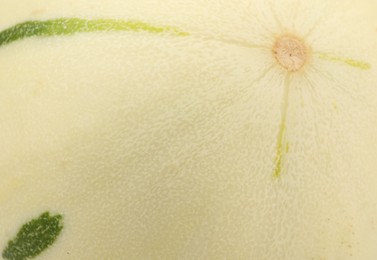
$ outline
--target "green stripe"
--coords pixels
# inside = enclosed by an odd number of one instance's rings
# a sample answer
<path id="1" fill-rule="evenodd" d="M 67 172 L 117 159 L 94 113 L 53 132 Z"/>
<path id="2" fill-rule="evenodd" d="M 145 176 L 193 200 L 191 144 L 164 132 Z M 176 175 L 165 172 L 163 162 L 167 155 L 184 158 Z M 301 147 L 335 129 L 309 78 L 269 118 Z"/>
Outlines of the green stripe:
<path id="1" fill-rule="evenodd" d="M 90 20 L 75 18 L 62 18 L 58 19 L 41 21 L 29 21 L 21 23 L 0 32 L 0 46 L 8 44 L 18 40 L 21 40 L 25 38 L 38 36 L 39 37 L 46 37 L 66 35 L 72 35 L 76 33 L 87 32 L 99 32 L 103 31 L 107 32 L 112 31 L 125 31 L 140 32 L 142 31 L 155 34 L 164 33 L 169 33 L 178 36 L 188 36 L 189 34 L 175 27 L 165 26 L 154 26 L 150 24 L 133 20 L 129 21 L 110 19 L 98 19 Z"/>
<path id="2" fill-rule="evenodd" d="M 277 143 L 275 162 L 274 176 L 279 178 L 283 169 L 283 157 L 289 152 L 289 148 L 288 143 L 286 139 L 286 132 L 287 128 L 286 123 L 288 115 L 289 98 L 290 86 L 291 83 L 290 74 L 287 74 L 285 79 L 284 82 L 284 89 L 282 102 L 281 113 L 281 121 L 278 134 Z"/>
<path id="3" fill-rule="evenodd" d="M 364 70 L 368 70 L 371 69 L 371 65 L 368 63 L 363 61 L 340 57 L 331 54 L 325 53 L 318 53 L 319 58 L 330 61 L 341 62 L 350 66 Z"/>

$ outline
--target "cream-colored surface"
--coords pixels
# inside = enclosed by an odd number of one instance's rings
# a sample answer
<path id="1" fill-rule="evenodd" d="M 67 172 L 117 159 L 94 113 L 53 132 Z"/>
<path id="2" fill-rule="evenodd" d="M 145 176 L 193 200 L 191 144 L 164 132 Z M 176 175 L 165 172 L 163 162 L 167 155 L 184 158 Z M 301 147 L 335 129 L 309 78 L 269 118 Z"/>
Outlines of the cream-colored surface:
<path id="1" fill-rule="evenodd" d="M 375 260 L 377 256 L 377 17 L 372 7 L 375 1 L 361 0 L 281 0 L 277 1 L 251 0 L 228 1 L 222 0 L 118 0 L 104 1 L 0 0 L 0 30 L 26 20 L 66 17 L 139 19 L 148 23 L 175 26 L 192 34 L 187 38 L 127 32 L 80 34 L 71 37 L 31 38 L 0 47 L 0 250 L 24 222 L 46 210 L 64 214 L 64 229 L 57 242 L 37 259 L 246 259 L 271 260 L 338 259 Z M 273 177 L 286 73 L 276 62 L 271 52 L 275 37 L 284 33 L 292 33 L 304 38 L 314 51 L 306 70 L 291 75 L 285 139 L 289 147 L 284 153 L 280 178 Z M 368 62 L 372 69 L 362 70 L 339 62 L 320 59 L 315 51 Z"/>

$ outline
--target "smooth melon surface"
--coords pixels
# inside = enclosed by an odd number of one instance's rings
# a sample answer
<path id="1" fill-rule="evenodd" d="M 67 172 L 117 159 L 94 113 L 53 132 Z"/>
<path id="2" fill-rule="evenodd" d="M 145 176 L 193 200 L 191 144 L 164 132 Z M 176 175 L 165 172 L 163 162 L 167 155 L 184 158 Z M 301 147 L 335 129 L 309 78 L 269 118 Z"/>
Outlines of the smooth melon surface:
<path id="1" fill-rule="evenodd" d="M 337 259 L 376 260 L 377 256 L 377 16 L 375 0 L 281 0 L 277 1 L 247 0 L 232 1 L 218 0 L 170 0 L 52 1 L 0 0 L 0 32 L 27 21 L 47 21 L 77 18 L 85 20 L 136 21 L 160 28 L 174 28 L 183 33 L 153 32 L 147 29 L 101 30 L 59 36 L 50 28 L 50 36 L 29 36 L 0 46 L 0 247 L 4 259 L 15 259 L 5 250 L 24 224 L 46 212 L 61 216 L 61 233 L 36 259 L 185 259 L 330 260 Z M 306 64 L 300 71 L 290 72 L 278 64 L 271 49 L 280 35 L 297 35 L 308 47 Z"/>

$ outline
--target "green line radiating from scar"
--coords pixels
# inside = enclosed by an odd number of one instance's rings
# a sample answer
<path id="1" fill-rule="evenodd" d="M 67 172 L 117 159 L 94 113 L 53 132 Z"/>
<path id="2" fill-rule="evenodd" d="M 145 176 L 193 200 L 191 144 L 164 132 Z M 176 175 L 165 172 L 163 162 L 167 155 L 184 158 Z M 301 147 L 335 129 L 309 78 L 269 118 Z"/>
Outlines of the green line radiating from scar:
<path id="1" fill-rule="evenodd" d="M 286 124 L 288 113 L 289 97 L 290 87 L 291 75 L 287 74 L 284 81 L 283 86 L 284 87 L 281 108 L 281 120 L 279 130 L 278 132 L 277 143 L 275 161 L 274 176 L 276 177 L 280 177 L 283 169 L 283 156 L 289 152 L 289 144 L 286 138 Z"/>
<path id="2" fill-rule="evenodd" d="M 333 61 L 337 62 L 341 62 L 350 66 L 364 70 L 368 70 L 371 69 L 371 65 L 369 63 L 362 61 L 352 59 L 348 58 L 339 57 L 331 54 L 325 53 L 318 53 L 318 57 L 325 60 Z"/>
<path id="3" fill-rule="evenodd" d="M 29 21 L 21 23 L 0 32 L 0 46 L 8 44 L 18 40 L 21 40 L 25 38 L 37 36 L 42 37 L 65 35 L 70 35 L 83 32 L 96 32 L 103 31 L 107 32 L 112 31 L 129 31 L 138 32 L 143 31 L 156 34 L 163 33 L 169 33 L 178 36 L 188 36 L 189 33 L 182 31 L 175 27 L 167 26 L 156 26 L 139 21 L 133 20 L 107 19 L 95 19 L 91 20 L 76 18 L 59 18 L 59 19 L 40 21 Z"/>

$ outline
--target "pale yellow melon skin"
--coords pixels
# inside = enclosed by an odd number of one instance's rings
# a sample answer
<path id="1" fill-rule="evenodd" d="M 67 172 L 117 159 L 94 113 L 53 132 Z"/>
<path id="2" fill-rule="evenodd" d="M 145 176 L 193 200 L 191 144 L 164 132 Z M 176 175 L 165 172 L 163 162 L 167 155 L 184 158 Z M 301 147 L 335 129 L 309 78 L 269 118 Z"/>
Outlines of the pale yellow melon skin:
<path id="1" fill-rule="evenodd" d="M 31 38 L 0 47 L 0 251 L 24 222 L 47 210 L 64 215 L 64 228 L 56 243 L 36 259 L 239 259 L 274 260 L 337 259 L 376 260 L 377 256 L 377 26 L 376 0 L 280 0 L 276 1 L 254 0 L 168 0 L 54 1 L 0 0 L 0 31 L 26 20 L 41 20 L 63 17 L 136 19 L 153 24 L 175 26 L 191 34 L 186 37 L 135 32 L 94 33 L 52 38 Z M 270 49 L 276 37 L 287 32 L 303 37 L 313 52 L 305 69 L 291 75 L 286 136 L 290 150 L 284 154 L 280 176 L 274 176 L 276 154 L 286 71 L 275 62 Z M 364 70 L 341 62 L 321 59 L 315 52 L 324 52 L 369 63 L 370 69 Z"/>

